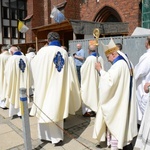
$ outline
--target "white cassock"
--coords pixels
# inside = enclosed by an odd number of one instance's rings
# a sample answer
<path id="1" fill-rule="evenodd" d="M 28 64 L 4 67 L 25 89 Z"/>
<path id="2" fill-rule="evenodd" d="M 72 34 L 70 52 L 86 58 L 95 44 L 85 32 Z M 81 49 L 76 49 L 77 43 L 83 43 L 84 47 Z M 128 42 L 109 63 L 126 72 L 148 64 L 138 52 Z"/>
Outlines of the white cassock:
<path id="1" fill-rule="evenodd" d="M 141 150 L 150 150 L 150 142 L 149 144 L 150 138 L 150 97 L 149 99 L 146 106 L 145 113 L 144 113 L 140 128 L 136 141 L 135 146 L 136 150 L 138 148 Z"/>
<path id="2" fill-rule="evenodd" d="M 92 55 L 91 55 L 87 57 L 84 63 L 81 68 L 81 97 L 83 102 L 82 107 L 82 113 L 84 114 L 91 111 L 97 112 L 98 105 L 99 101 L 99 83 L 100 77 L 96 69 L 95 68 L 95 64 L 97 61 L 101 63 L 102 67 L 103 68 L 104 68 L 103 61 L 102 57 L 100 55 L 98 58 Z"/>
<path id="3" fill-rule="evenodd" d="M 136 94 L 137 102 L 138 106 L 137 104 L 138 112 L 138 122 L 140 123 L 144 114 L 145 109 L 147 102 L 149 99 L 149 94 L 144 92 L 144 87 L 145 83 L 150 81 L 150 49 L 148 49 L 146 53 L 143 54 L 140 58 L 138 63 L 135 67 L 135 72 L 136 88 Z"/>
<path id="4" fill-rule="evenodd" d="M 0 74 L 0 107 L 5 108 L 5 104 L 6 96 L 5 91 L 6 93 L 6 82 L 4 74 L 5 66 L 7 61 L 11 55 L 10 54 L 8 51 L 6 51 L 0 54 L 0 71 L 1 69 Z"/>
<path id="5" fill-rule="evenodd" d="M 67 52 L 62 48 L 57 46 L 51 45 L 52 46 L 48 46 L 41 48 L 35 57 L 32 61 L 32 68 L 34 83 L 34 89 L 35 87 L 34 96 L 34 102 L 31 110 L 30 115 L 35 115 L 35 113 L 38 118 L 39 136 L 40 139 L 51 141 L 53 143 L 58 143 L 59 141 L 64 139 L 63 134 L 63 119 L 67 118 L 69 114 L 69 113 L 74 114 L 77 109 L 79 109 L 81 104 L 81 100 L 78 99 L 74 100 L 70 100 L 71 95 L 70 92 L 71 87 L 73 87 L 71 83 L 69 81 L 71 78 L 73 82 L 73 78 L 67 76 L 71 75 L 71 67 L 69 70 L 68 56 Z M 71 107 L 72 109 L 68 108 L 72 105 L 75 105 Z M 35 102 L 36 106 L 34 104 Z"/>
<path id="6" fill-rule="evenodd" d="M 93 138 L 98 140 L 99 142 L 101 141 L 105 141 L 106 139 L 106 127 L 107 127 L 111 134 L 115 137 L 118 142 L 118 148 L 121 149 L 126 145 L 130 143 L 131 143 L 132 139 L 137 135 L 137 118 L 135 92 L 135 83 L 134 78 L 133 76 L 132 83 L 132 89 L 131 87 L 132 93 L 131 98 L 129 101 L 130 90 L 129 85 L 131 88 L 130 81 L 130 72 L 129 68 L 130 68 L 127 64 L 123 59 L 120 59 L 112 65 L 110 69 L 106 73 L 103 69 L 101 72 L 100 93 L 100 99 L 98 111 L 96 117 L 93 134 Z"/>
<path id="7" fill-rule="evenodd" d="M 5 74 L 7 86 L 6 93 L 6 97 L 9 99 L 6 102 L 6 107 L 10 108 L 9 109 L 9 115 L 10 117 L 16 114 L 19 116 L 21 115 L 20 112 L 20 96 L 19 89 L 22 88 L 26 88 L 27 92 L 27 95 L 29 95 L 29 88 L 31 84 L 30 82 L 30 78 L 31 74 L 30 73 L 30 69 L 28 61 L 26 57 L 19 52 L 17 52 L 21 55 L 15 55 L 11 56 L 7 62 L 5 69 Z"/>

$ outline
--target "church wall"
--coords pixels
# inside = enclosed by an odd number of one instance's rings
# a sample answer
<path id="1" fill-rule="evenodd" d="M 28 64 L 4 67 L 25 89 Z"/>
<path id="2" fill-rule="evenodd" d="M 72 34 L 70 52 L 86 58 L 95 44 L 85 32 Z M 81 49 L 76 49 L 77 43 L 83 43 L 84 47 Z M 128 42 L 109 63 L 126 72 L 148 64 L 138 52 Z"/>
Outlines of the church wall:
<path id="1" fill-rule="evenodd" d="M 122 20 L 122 22 L 128 22 L 129 24 L 129 36 L 132 33 L 137 26 L 141 26 L 141 21 L 140 23 L 141 17 L 141 13 L 139 5 L 140 0 L 125 0 L 127 1 L 121 0 L 99 0 L 99 2 L 96 2 L 96 0 L 87 0 L 87 2 L 82 4 L 81 7 L 80 16 L 81 20 L 94 21 L 95 16 L 97 15 L 102 8 L 106 6 L 111 7 L 115 10 L 117 11 L 120 16 Z"/>
<path id="2" fill-rule="evenodd" d="M 129 24 L 129 35 L 131 35 L 134 30 L 137 26 L 141 26 L 141 21 L 140 23 L 141 17 L 141 11 L 139 6 L 140 0 L 125 0 L 127 1 L 121 0 L 66 0 L 50 0 L 52 1 L 46 0 L 41 0 L 37 2 L 37 0 L 27 0 L 27 8 L 28 14 L 33 14 L 32 20 L 26 24 L 30 27 L 30 29 L 40 26 L 46 25 L 52 23 L 54 23 L 54 20 L 50 18 L 51 9 L 55 6 L 56 6 L 62 3 L 67 2 L 67 3 L 64 9 L 64 14 L 67 19 L 73 19 L 80 20 L 93 21 L 96 16 L 100 11 L 100 10 L 106 6 L 113 8 L 119 14 L 122 21 L 123 22 L 128 22 Z M 35 36 L 31 29 L 30 32 L 29 30 L 26 34 L 26 43 L 35 41 Z"/>

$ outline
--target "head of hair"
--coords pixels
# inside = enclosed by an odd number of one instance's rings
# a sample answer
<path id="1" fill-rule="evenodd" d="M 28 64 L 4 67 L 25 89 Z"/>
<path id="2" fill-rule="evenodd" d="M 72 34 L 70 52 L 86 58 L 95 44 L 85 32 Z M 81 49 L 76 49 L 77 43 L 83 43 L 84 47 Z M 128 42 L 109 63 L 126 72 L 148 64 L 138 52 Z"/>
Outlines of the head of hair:
<path id="1" fill-rule="evenodd" d="M 148 45 L 150 45 L 150 36 L 148 36 L 147 39 Z"/>
<path id="2" fill-rule="evenodd" d="M 8 44 L 7 47 L 9 49 L 13 46 L 10 44 Z"/>
<path id="3" fill-rule="evenodd" d="M 122 50 L 122 44 L 120 43 L 116 43 L 116 46 L 120 49 L 118 50 Z"/>
<path id="4" fill-rule="evenodd" d="M 4 46 L 1 47 L 1 52 L 6 51 L 8 51 L 9 48 L 8 47 L 4 45 Z"/>
<path id="5" fill-rule="evenodd" d="M 31 47 L 30 46 L 27 50 L 27 53 L 31 52 L 35 52 L 35 49 Z"/>
<path id="6" fill-rule="evenodd" d="M 48 42 L 50 42 L 56 40 L 60 40 L 60 37 L 58 33 L 56 32 L 50 32 L 50 34 L 49 32 L 47 36 Z"/>

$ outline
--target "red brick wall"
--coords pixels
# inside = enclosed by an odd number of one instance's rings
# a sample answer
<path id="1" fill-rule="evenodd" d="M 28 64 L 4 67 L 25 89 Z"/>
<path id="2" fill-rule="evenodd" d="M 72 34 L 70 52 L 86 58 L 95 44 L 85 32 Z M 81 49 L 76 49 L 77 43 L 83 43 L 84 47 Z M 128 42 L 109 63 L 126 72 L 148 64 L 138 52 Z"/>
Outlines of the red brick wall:
<path id="1" fill-rule="evenodd" d="M 33 18 L 31 20 L 28 24 L 29 27 L 32 28 L 49 24 L 54 22 L 54 20 L 50 18 L 51 9 L 55 6 L 64 2 L 67 1 L 67 2 L 66 6 L 64 10 L 64 14 L 67 19 L 73 19 L 82 20 L 93 21 L 96 16 L 101 10 L 103 8 L 106 6 L 110 7 L 117 11 L 121 18 L 122 22 L 128 22 L 129 24 L 129 36 L 137 26 L 140 26 L 140 17 L 139 0 L 99 0 L 99 2 L 95 2 L 98 0 L 85 0 L 87 2 L 84 2 L 84 0 L 51 0 L 38 0 L 40 1 L 34 0 L 27 0 L 27 6 L 28 14 L 33 14 Z M 31 30 L 27 32 L 26 41 L 27 42 L 35 41 L 34 32 L 33 34 Z"/>
<path id="2" fill-rule="evenodd" d="M 81 10 L 80 15 L 81 20 L 94 21 L 95 16 L 96 16 L 103 7 L 107 6 L 111 7 L 115 10 L 117 11 L 120 16 L 122 20 L 122 22 L 128 22 L 129 24 L 129 34 L 131 34 L 136 27 L 139 26 L 140 26 L 140 15 L 139 4 L 139 0 L 106 0 L 99 0 L 99 2 L 96 2 L 96 0 L 87 0 L 87 3 L 83 3 L 81 6 Z"/>
<path id="3" fill-rule="evenodd" d="M 82 0 L 67 0 L 67 3 L 65 9 L 64 10 L 64 14 L 67 19 L 79 19 L 80 17 L 80 1 Z M 51 0 L 51 4 L 52 8 L 54 6 L 56 6 L 60 4 L 65 2 L 66 0 L 56 0 L 58 1 L 54 0 Z M 52 21 L 53 23 L 53 18 Z"/>
<path id="4" fill-rule="evenodd" d="M 68 3 L 67 4 L 65 10 L 65 14 L 66 18 L 71 19 L 81 20 L 80 19 L 80 5 L 82 0 L 70 0 L 66 2 Z"/>
<path id="5" fill-rule="evenodd" d="M 26 23 L 30 30 L 27 31 L 26 38 L 26 42 L 28 43 L 34 41 L 35 41 L 35 36 L 33 32 L 32 33 L 32 28 L 34 28 L 40 26 L 46 25 L 51 23 L 50 15 L 51 9 L 51 4 L 49 0 L 39 0 L 41 1 L 33 0 L 27 0 L 27 13 L 28 15 L 33 14 L 33 16 L 30 21 L 29 21 Z"/>
<path id="6" fill-rule="evenodd" d="M 33 15 L 32 25 L 33 29 L 35 27 L 44 25 L 44 18 L 45 20 L 44 16 L 45 18 L 44 13 L 44 1 L 43 0 L 37 1 L 38 0 L 33 0 L 33 13 L 34 17 Z"/>
<path id="7" fill-rule="evenodd" d="M 139 6 L 139 0 L 125 0 L 127 1 L 121 0 L 99 0 L 99 2 L 96 2 L 96 0 L 85 0 L 85 2 L 82 0 L 67 0 L 67 5 L 66 5 L 64 14 L 67 19 L 74 19 L 81 20 L 94 21 L 95 16 L 96 16 L 103 7 L 107 6 L 111 7 L 118 12 L 122 20 L 122 22 L 128 22 L 129 24 L 129 36 L 137 26 L 140 26 L 140 20 L 141 16 Z M 51 6 L 55 6 L 59 4 L 64 2 L 66 0 L 51 0 Z M 51 21 L 53 22 L 53 18 Z"/>
<path id="8" fill-rule="evenodd" d="M 29 29 L 26 34 L 26 43 L 28 43 L 32 41 L 32 29 L 31 31 L 32 27 L 32 17 L 30 20 L 26 22 L 26 24 Z M 33 14 L 33 1 L 31 0 L 27 0 L 27 15 L 29 15 Z"/>

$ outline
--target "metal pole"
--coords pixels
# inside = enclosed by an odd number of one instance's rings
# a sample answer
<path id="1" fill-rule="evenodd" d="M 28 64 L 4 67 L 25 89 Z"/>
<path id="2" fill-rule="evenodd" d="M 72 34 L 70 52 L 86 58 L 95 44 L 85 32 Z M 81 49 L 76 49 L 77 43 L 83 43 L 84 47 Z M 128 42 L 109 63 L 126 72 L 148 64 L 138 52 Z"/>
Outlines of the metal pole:
<path id="1" fill-rule="evenodd" d="M 25 150 L 32 150 L 31 140 L 30 129 L 29 118 L 28 107 L 27 102 L 26 89 L 24 88 L 20 88 L 20 97 L 21 111 L 22 119 L 23 131 L 24 135 L 23 133 L 24 136 Z"/>

